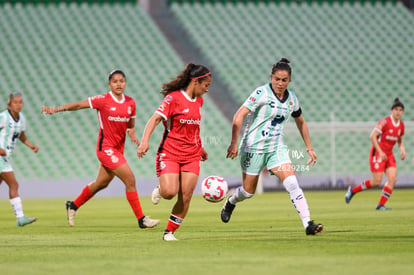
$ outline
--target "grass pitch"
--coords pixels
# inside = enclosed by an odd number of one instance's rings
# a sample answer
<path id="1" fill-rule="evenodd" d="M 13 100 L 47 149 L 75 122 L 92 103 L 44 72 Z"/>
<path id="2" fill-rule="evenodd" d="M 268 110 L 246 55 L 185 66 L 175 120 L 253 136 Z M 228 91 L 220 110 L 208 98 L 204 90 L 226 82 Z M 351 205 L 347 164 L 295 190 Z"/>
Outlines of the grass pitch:
<path id="1" fill-rule="evenodd" d="M 222 203 L 208 203 L 198 196 L 193 198 L 189 213 L 181 227 L 175 234 L 179 242 L 163 242 L 161 238 L 174 201 L 163 201 L 154 207 L 148 197 L 142 197 L 141 201 L 145 214 L 162 220 L 160 225 L 153 229 L 138 229 L 137 223 L 125 198 L 111 198 L 95 197 L 80 209 L 76 218 L 76 226 L 72 228 L 67 225 L 63 199 L 22 199 L 26 215 L 38 217 L 37 223 L 21 228 L 16 227 L 13 212 L 7 199 L 0 200 L 0 274 L 7 274 L 239 274 L 412 274 L 414 251 L 414 190 L 395 190 L 388 204 L 394 210 L 383 212 L 374 210 L 380 194 L 378 189 L 357 194 L 349 205 L 345 204 L 343 198 L 345 191 L 305 191 L 313 219 L 324 224 L 324 232 L 315 236 L 306 236 L 299 218 L 286 193 L 281 192 L 258 195 L 238 205 L 230 222 L 224 225 L 219 218 Z"/>

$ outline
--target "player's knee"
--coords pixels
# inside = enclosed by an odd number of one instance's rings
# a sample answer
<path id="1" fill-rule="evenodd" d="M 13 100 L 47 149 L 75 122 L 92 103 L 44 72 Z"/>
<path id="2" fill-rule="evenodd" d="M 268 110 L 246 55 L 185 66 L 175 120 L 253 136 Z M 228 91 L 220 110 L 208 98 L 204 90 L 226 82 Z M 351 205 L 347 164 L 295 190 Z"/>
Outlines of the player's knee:
<path id="1" fill-rule="evenodd" d="M 295 175 L 290 175 L 292 176 L 289 176 L 283 181 L 283 185 L 288 193 L 294 192 L 296 190 L 300 189 L 300 187 L 297 179 Z"/>

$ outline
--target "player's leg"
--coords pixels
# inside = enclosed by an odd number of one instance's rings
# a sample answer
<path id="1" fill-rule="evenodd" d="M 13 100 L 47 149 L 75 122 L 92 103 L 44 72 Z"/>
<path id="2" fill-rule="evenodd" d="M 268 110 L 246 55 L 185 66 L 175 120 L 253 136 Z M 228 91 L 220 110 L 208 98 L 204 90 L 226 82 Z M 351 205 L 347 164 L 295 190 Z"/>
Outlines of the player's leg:
<path id="1" fill-rule="evenodd" d="M 75 224 L 74 220 L 77 213 L 77 210 L 93 197 L 96 193 L 103 189 L 107 187 L 114 177 L 115 175 L 110 171 L 106 168 L 101 165 L 98 170 L 98 174 L 95 180 L 84 187 L 79 195 L 75 199 L 74 201 L 66 201 L 66 205 L 67 219 L 70 226 L 74 226 Z"/>
<path id="2" fill-rule="evenodd" d="M 309 208 L 307 201 L 302 189 L 299 185 L 296 175 L 295 175 L 292 163 L 288 162 L 275 167 L 268 165 L 271 167 L 270 171 L 276 176 L 277 176 L 282 183 L 288 193 L 290 197 L 291 202 L 297 211 L 301 219 L 307 235 L 315 235 L 323 230 L 323 224 L 315 224 L 311 219 Z"/>
<path id="3" fill-rule="evenodd" d="M 28 224 L 32 223 L 36 221 L 36 218 L 32 217 L 26 217 L 23 210 L 22 201 L 19 195 L 18 190 L 19 185 L 16 179 L 13 171 L 8 171 L 6 172 L 2 172 L 0 176 L 2 180 L 4 180 L 8 186 L 9 188 L 9 195 L 10 203 L 14 211 L 16 219 L 16 225 L 19 226 L 24 226 Z"/>
<path id="4" fill-rule="evenodd" d="M 181 225 L 189 209 L 191 199 L 193 195 L 194 190 L 197 184 L 198 176 L 198 172 L 196 173 L 184 171 L 181 171 L 180 175 L 179 186 L 177 196 L 177 200 L 173 208 L 168 222 L 164 234 L 163 239 L 168 241 L 172 240 L 176 240 L 173 234 Z"/>
<path id="5" fill-rule="evenodd" d="M 385 207 L 385 205 L 392 193 L 396 182 L 397 174 L 397 168 L 395 167 L 388 167 L 385 172 L 386 173 L 387 181 L 384 186 L 381 192 L 381 196 L 379 200 L 378 204 L 376 208 L 378 210 L 390 210 L 390 208 Z"/>
<path id="6" fill-rule="evenodd" d="M 265 165 L 265 154 L 259 154 L 253 153 L 241 152 L 240 157 L 240 164 L 242 171 L 242 185 L 235 190 L 229 197 L 226 201 L 222 208 L 221 213 L 221 220 L 226 223 L 230 220 L 233 211 L 237 203 L 253 197 L 256 190 L 259 177 L 260 173 Z"/>
<path id="7" fill-rule="evenodd" d="M 221 213 L 221 220 L 226 223 L 230 220 L 232 214 L 237 203 L 253 197 L 258 183 L 259 175 L 250 175 L 243 172 L 242 175 L 242 182 L 243 180 L 242 186 L 238 187 L 233 193 L 226 201 L 222 208 Z"/>
<path id="8" fill-rule="evenodd" d="M 126 162 L 109 172 L 116 176 L 125 184 L 126 192 L 126 197 L 135 216 L 136 216 L 140 228 L 150 228 L 155 226 L 161 221 L 152 219 L 144 215 L 140 202 L 138 194 L 136 187 L 135 177 L 130 167 L 127 162 Z"/>
<path id="9" fill-rule="evenodd" d="M 345 202 L 349 204 L 351 200 L 354 195 L 365 190 L 372 188 L 381 184 L 382 180 L 382 176 L 385 170 L 386 166 L 386 161 L 382 161 L 379 157 L 379 156 L 378 152 L 373 151 L 373 147 L 370 152 L 369 161 L 370 166 L 370 170 L 372 174 L 372 178 L 367 180 L 365 180 L 361 183 L 353 187 L 349 186 L 347 191 L 345 195 Z"/>
<path id="10" fill-rule="evenodd" d="M 365 180 L 361 183 L 353 187 L 349 186 L 347 191 L 345 195 L 345 202 L 349 204 L 351 200 L 354 195 L 365 190 L 375 187 L 381 184 L 382 180 L 383 172 L 372 172 L 372 178 L 367 180 Z"/>

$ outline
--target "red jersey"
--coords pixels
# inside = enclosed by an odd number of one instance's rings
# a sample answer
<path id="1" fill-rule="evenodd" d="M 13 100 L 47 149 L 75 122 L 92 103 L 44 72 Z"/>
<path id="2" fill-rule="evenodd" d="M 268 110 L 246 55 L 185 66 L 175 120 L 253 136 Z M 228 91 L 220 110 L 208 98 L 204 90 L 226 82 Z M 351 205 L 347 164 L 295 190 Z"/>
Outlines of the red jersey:
<path id="1" fill-rule="evenodd" d="M 381 120 L 374 129 L 381 134 L 378 142 L 380 147 L 386 155 L 392 154 L 393 148 L 398 139 L 404 135 L 404 124 L 401 120 L 396 123 L 390 116 Z"/>
<path id="2" fill-rule="evenodd" d="M 169 157 L 180 161 L 195 160 L 199 160 L 202 152 L 202 147 L 200 135 L 201 108 L 203 104 L 203 100 L 200 96 L 193 99 L 189 97 L 185 91 L 181 90 L 168 94 L 163 100 L 156 112 L 164 118 L 163 125 L 164 123 L 165 131 L 158 152 L 167 153 Z"/>
<path id="3" fill-rule="evenodd" d="M 124 147 L 127 127 L 130 120 L 136 117 L 136 108 L 134 100 L 130 97 L 123 95 L 121 100 L 117 100 L 115 96 L 110 92 L 103 95 L 94 96 L 89 98 L 89 102 L 90 108 L 97 109 L 98 118 L 99 120 L 100 130 L 97 145 L 97 151 L 101 151 L 104 148 L 115 148 L 123 153 Z"/>

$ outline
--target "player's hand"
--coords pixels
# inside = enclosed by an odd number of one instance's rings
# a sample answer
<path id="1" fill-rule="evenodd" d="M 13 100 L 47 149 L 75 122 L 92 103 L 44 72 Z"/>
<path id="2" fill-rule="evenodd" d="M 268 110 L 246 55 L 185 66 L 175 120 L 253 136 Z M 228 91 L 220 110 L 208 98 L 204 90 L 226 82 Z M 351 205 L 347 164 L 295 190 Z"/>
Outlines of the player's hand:
<path id="1" fill-rule="evenodd" d="M 43 113 L 47 114 L 51 114 L 49 115 L 56 113 L 56 112 L 55 108 L 52 108 L 47 106 L 43 106 L 41 109 L 41 114 Z"/>
<path id="2" fill-rule="evenodd" d="M 0 148 L 0 156 L 7 156 L 7 152 L 2 148 Z"/>
<path id="3" fill-rule="evenodd" d="M 136 137 L 132 137 L 131 140 L 138 148 L 140 145 L 139 139 Z"/>
<path id="4" fill-rule="evenodd" d="M 310 159 L 308 160 L 306 164 L 309 165 L 311 162 L 313 167 L 316 163 L 317 157 L 315 152 L 311 149 L 310 149 L 308 150 L 307 151 L 310 156 Z"/>
<path id="5" fill-rule="evenodd" d="M 137 150 L 137 154 L 138 158 L 143 158 L 149 149 L 149 144 L 147 143 L 142 142 L 139 146 Z"/>
<path id="6" fill-rule="evenodd" d="M 201 161 L 206 161 L 208 158 L 208 153 L 206 152 L 204 148 L 203 147 L 201 157 Z"/>
<path id="7" fill-rule="evenodd" d="M 228 146 L 227 154 L 226 158 L 230 158 L 233 159 L 238 156 L 238 151 L 237 144 L 230 144 L 229 148 Z"/>
<path id="8" fill-rule="evenodd" d="M 379 154 L 378 162 L 382 162 L 387 160 L 387 155 L 382 151 L 380 151 Z"/>
<path id="9" fill-rule="evenodd" d="M 400 156 L 402 161 L 403 160 L 406 158 L 406 154 L 405 150 L 401 150 Z"/>
<path id="10" fill-rule="evenodd" d="M 33 152 L 37 153 L 39 149 L 40 148 L 36 145 L 32 145 L 30 148 Z"/>

